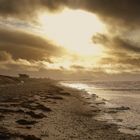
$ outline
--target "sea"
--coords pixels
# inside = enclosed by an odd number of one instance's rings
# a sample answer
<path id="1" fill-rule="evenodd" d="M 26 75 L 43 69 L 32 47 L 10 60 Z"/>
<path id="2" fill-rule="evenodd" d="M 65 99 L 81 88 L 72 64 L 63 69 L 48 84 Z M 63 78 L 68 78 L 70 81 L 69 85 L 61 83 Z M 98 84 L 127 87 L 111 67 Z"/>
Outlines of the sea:
<path id="1" fill-rule="evenodd" d="M 66 86 L 80 90 L 84 90 L 89 95 L 95 94 L 98 97 L 97 100 L 102 101 L 104 101 L 104 104 L 99 104 L 99 106 L 103 111 L 93 119 L 96 119 L 100 121 L 105 121 L 108 123 L 114 124 L 118 125 L 118 129 L 120 132 L 135 135 L 140 135 L 140 81 L 95 81 L 64 81 L 60 83 L 65 86 Z"/>

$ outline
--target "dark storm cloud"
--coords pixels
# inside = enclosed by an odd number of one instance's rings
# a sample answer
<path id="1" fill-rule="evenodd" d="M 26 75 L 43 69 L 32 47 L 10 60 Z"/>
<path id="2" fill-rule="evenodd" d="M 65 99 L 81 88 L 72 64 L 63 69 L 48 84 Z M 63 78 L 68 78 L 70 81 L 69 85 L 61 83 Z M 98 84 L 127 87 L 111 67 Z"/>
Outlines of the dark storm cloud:
<path id="1" fill-rule="evenodd" d="M 32 13 L 34 8 L 36 8 L 36 5 L 34 4 L 34 0 L 19 0 L 21 1 L 17 0 L 0 0 L 0 15 L 3 16 L 8 16 L 6 17 L 11 16 L 15 16 L 24 17 L 22 18 L 26 17 L 27 12 L 28 14 Z M 32 2 L 32 6 L 31 4 Z"/>
<path id="2" fill-rule="evenodd" d="M 4 51 L 12 55 L 13 59 L 20 59 L 18 58 L 29 60 L 49 60 L 50 57 L 55 56 L 60 56 L 63 51 L 64 50 L 60 48 L 62 47 L 57 47 L 53 45 L 44 39 L 38 36 L 31 34 L 25 33 L 21 31 L 10 30 L 0 29 L 0 51 Z"/>
<path id="3" fill-rule="evenodd" d="M 114 43 L 121 48 L 125 48 L 124 49 L 138 53 L 140 52 L 140 46 L 138 46 L 135 44 L 134 44 L 128 40 L 124 40 L 118 37 L 117 37 L 113 39 Z"/>
<path id="4" fill-rule="evenodd" d="M 41 10 L 46 9 L 54 11 L 64 6 L 67 6 L 71 8 L 84 9 L 95 13 L 100 16 L 104 18 L 110 18 L 126 21 L 128 25 L 130 23 L 139 22 L 140 20 L 139 14 L 140 12 L 140 1 L 138 0 L 0 0 L 0 15 L 7 16 L 27 17 L 36 14 L 37 11 Z"/>
<path id="5" fill-rule="evenodd" d="M 116 71 L 120 72 L 125 70 L 129 70 L 133 72 L 140 69 L 140 46 L 136 44 L 131 42 L 130 40 L 123 39 L 118 36 L 116 36 L 112 37 L 107 35 L 101 34 L 97 34 L 97 35 L 93 37 L 93 42 L 98 44 L 102 44 L 104 46 L 107 53 L 107 56 L 102 58 L 99 63 L 103 66 L 106 65 L 110 67 L 111 68 L 103 68 L 103 70 L 110 69 L 116 70 Z"/>
<path id="6" fill-rule="evenodd" d="M 93 37 L 93 42 L 96 44 L 101 44 L 108 49 L 114 50 L 115 48 L 116 52 L 118 49 L 118 51 L 122 50 L 122 51 L 124 50 L 133 52 L 138 53 L 140 52 L 140 46 L 137 44 L 132 43 L 131 40 L 122 39 L 122 38 L 118 36 L 112 37 L 111 37 L 107 35 L 102 34 L 98 34 L 94 36 Z"/>
<path id="7" fill-rule="evenodd" d="M 106 18 L 110 19 L 121 20 L 127 23 L 127 24 L 140 22 L 140 16 L 139 18 L 140 8 L 140 1 L 138 0 L 85 0 L 85 7 L 86 9 L 95 13 L 101 16 L 101 17 L 106 19 Z"/>
<path id="8" fill-rule="evenodd" d="M 0 15 L 5 17 L 5 16 L 9 17 L 14 16 L 12 17 L 17 17 L 23 19 L 27 18 L 30 19 L 37 14 L 38 11 L 43 10 L 50 10 L 54 11 L 59 9 L 61 6 L 62 5 L 66 4 L 67 2 L 67 0 L 66 1 L 64 0 L 0 0 Z"/>

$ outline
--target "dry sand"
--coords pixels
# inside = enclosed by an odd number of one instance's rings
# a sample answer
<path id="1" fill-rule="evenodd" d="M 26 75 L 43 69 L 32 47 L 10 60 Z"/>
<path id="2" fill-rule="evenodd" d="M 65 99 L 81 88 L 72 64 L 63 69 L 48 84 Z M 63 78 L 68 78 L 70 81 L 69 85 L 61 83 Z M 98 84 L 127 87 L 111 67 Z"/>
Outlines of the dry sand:
<path id="1" fill-rule="evenodd" d="M 92 105 L 90 104 L 90 100 L 84 92 L 64 87 L 60 86 L 55 82 L 50 80 L 36 79 L 30 79 L 22 83 L 17 82 L 13 84 L 0 85 L 0 140 L 140 140 L 140 137 L 120 133 L 117 129 L 117 126 L 113 124 L 108 124 L 105 122 L 100 122 L 94 119 L 94 118 L 100 111 L 98 104 Z M 93 94 L 92 101 L 96 98 Z"/>

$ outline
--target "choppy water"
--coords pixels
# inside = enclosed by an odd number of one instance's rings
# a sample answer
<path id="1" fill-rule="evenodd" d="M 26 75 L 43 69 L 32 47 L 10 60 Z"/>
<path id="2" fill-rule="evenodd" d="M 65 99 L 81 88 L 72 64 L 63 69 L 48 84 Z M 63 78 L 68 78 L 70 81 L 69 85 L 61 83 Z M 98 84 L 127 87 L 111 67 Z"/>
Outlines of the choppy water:
<path id="1" fill-rule="evenodd" d="M 140 81 L 135 81 L 117 82 L 119 81 L 113 82 L 95 82 L 89 81 L 83 82 L 79 81 L 75 82 L 71 81 L 70 82 L 66 81 L 68 82 L 62 82 L 63 85 L 78 89 L 81 89 L 87 91 L 87 93 L 91 94 L 95 94 L 100 97 L 98 98 L 105 99 L 106 104 L 103 106 L 101 107 L 107 108 L 111 108 L 124 107 L 128 107 L 131 109 L 127 110 L 122 110 L 116 113 L 101 113 L 96 119 L 103 121 L 106 121 L 110 123 L 114 123 L 118 125 L 121 132 L 137 135 L 140 135 Z"/>

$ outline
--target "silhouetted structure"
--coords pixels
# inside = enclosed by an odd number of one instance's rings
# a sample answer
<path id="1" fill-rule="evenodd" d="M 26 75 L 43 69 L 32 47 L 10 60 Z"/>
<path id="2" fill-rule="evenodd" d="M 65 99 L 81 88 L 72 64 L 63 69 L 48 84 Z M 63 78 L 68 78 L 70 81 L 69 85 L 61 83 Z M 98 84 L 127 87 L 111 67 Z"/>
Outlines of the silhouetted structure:
<path id="1" fill-rule="evenodd" d="M 30 78 L 29 75 L 25 74 L 19 74 L 19 78 L 26 79 Z"/>

